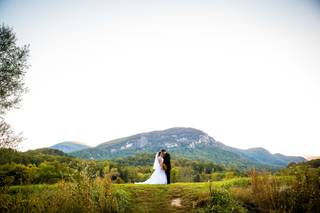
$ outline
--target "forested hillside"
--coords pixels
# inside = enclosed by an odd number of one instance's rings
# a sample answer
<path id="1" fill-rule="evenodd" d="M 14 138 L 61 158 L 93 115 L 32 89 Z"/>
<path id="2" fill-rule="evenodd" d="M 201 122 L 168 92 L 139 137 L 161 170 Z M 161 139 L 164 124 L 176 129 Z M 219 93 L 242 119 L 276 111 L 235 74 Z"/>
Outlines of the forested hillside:
<path id="1" fill-rule="evenodd" d="M 267 150 L 263 148 L 239 149 L 228 146 L 216 140 L 204 132 L 200 130 L 192 128 L 172 128 L 161 131 L 155 131 L 138 134 L 131 136 L 114 140 L 100 144 L 98 146 L 73 152 L 69 154 L 85 159 L 96 159 L 103 160 L 136 155 L 140 153 L 154 153 L 164 148 L 176 156 L 196 160 L 205 160 L 210 161 L 230 167 L 233 167 L 242 170 L 249 170 L 253 168 L 265 169 L 269 170 L 271 169 L 276 170 L 285 167 L 291 162 L 302 162 L 306 160 L 302 157 L 287 156 L 279 154 L 272 154 Z"/>

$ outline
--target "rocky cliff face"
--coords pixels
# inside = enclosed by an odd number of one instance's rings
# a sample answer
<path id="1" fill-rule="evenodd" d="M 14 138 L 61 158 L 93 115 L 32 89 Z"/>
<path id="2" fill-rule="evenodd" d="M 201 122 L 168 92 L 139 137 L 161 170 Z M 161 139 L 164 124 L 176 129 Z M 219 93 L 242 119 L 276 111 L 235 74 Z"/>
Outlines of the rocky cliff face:
<path id="1" fill-rule="evenodd" d="M 291 162 L 303 162 L 305 159 L 301 157 L 296 157 L 286 156 L 279 154 L 274 155 L 262 148 L 256 148 L 244 150 L 227 146 L 211 137 L 203 131 L 191 128 L 171 128 L 161 131 L 155 131 L 139 134 L 106 142 L 92 148 L 83 149 L 79 151 L 75 151 L 71 153 L 72 155 L 87 159 L 111 159 L 119 157 L 132 156 L 141 153 L 153 153 L 158 151 L 161 149 L 165 149 L 175 155 L 192 159 L 200 159 L 209 160 L 230 166 L 241 168 L 261 167 L 276 168 L 284 167 Z"/>

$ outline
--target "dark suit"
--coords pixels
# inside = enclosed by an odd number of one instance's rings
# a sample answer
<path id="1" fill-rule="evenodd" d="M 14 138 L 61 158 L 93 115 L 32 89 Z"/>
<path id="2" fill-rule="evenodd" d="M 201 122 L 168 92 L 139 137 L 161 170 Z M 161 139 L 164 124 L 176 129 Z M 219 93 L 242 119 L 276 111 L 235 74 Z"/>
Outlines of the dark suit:
<path id="1" fill-rule="evenodd" d="M 167 184 L 170 184 L 170 173 L 171 169 L 170 154 L 168 153 L 166 153 L 164 157 L 164 161 L 163 162 L 166 166 L 167 169 L 165 171 L 167 178 Z"/>

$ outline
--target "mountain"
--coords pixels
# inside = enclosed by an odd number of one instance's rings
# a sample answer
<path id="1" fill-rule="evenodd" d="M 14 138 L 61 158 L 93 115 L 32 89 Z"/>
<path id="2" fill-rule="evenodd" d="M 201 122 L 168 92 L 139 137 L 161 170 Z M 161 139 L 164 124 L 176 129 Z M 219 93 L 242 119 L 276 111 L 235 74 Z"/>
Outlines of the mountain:
<path id="1" fill-rule="evenodd" d="M 273 155 L 284 161 L 285 162 L 297 162 L 295 163 L 302 162 L 306 162 L 304 161 L 308 160 L 302 157 L 294 156 L 289 156 L 283 155 L 279 153 L 277 153 Z"/>
<path id="2" fill-rule="evenodd" d="M 111 159 L 129 156 L 133 156 L 139 153 L 154 153 L 164 148 L 175 156 L 184 157 L 192 159 L 208 160 L 231 167 L 242 169 L 246 169 L 254 167 L 261 168 L 275 169 L 287 166 L 291 162 L 302 162 L 306 160 L 301 157 L 294 157 L 277 154 L 272 154 L 268 151 L 262 148 L 244 149 L 239 149 L 227 146 L 211 137 L 203 131 L 192 128 L 172 128 L 161 131 L 155 131 L 138 134 L 131 136 L 110 141 L 98 145 L 98 146 L 69 153 L 72 155 L 87 159 Z"/>
<path id="3" fill-rule="evenodd" d="M 65 142 L 59 143 L 49 147 L 50 148 L 59 150 L 64 152 L 67 153 L 78 151 L 89 148 L 91 147 L 87 145 L 79 142 L 73 141 L 67 141 Z"/>
<path id="4" fill-rule="evenodd" d="M 306 156 L 306 159 L 309 160 L 320 159 L 320 156 Z"/>

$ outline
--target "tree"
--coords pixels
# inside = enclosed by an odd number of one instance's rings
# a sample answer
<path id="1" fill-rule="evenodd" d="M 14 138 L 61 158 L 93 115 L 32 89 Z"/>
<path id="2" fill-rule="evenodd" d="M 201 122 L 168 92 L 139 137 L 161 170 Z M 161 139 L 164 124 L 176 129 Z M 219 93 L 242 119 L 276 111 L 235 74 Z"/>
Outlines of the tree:
<path id="1" fill-rule="evenodd" d="M 22 140 L 21 135 L 22 134 L 15 134 L 11 127 L 8 123 L 5 122 L 4 118 L 0 116 L 0 148 L 13 148 L 17 146 L 21 141 Z"/>
<path id="2" fill-rule="evenodd" d="M 5 122 L 4 116 L 6 112 L 13 108 L 17 108 L 19 103 L 21 100 L 21 96 L 26 92 L 26 88 L 24 82 L 24 78 L 26 70 L 28 67 L 27 60 L 29 53 L 29 49 L 27 45 L 20 47 L 17 44 L 17 39 L 15 34 L 11 28 L 2 24 L 0 27 L 0 147 L 15 147 L 21 140 L 20 135 L 16 135 L 9 124 Z"/>

